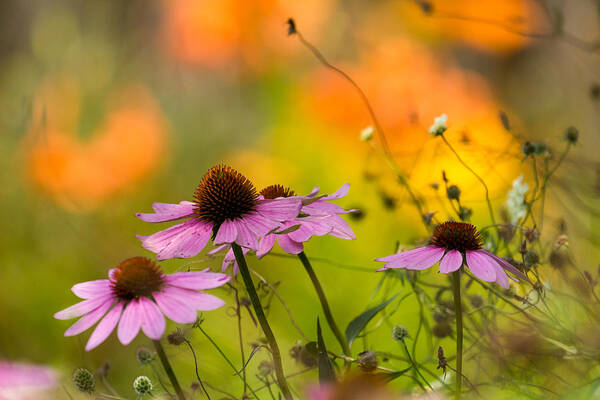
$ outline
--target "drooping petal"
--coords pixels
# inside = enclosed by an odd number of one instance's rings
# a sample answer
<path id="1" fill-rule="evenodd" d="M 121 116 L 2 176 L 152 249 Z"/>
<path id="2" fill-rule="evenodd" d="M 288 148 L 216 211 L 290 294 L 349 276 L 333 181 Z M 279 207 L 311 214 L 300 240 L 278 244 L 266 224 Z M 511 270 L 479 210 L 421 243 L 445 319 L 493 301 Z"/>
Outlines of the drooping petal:
<path id="1" fill-rule="evenodd" d="M 430 246 L 424 246 L 426 247 L 421 247 L 398 253 L 389 256 L 381 257 L 374 260 L 376 261 L 394 263 L 401 263 L 414 257 L 421 253 L 426 252 Z M 392 265 L 391 268 L 395 268 Z"/>
<path id="2" fill-rule="evenodd" d="M 509 262 L 502 258 L 490 252 L 484 250 L 480 250 L 480 252 L 484 253 L 489 256 L 493 258 L 499 263 L 500 263 L 502 268 L 506 270 L 520 279 L 525 281 L 530 282 L 529 278 L 522 272 L 512 265 Z"/>
<path id="3" fill-rule="evenodd" d="M 288 234 L 291 239 L 297 242 L 303 242 L 308 241 L 311 237 L 316 236 L 322 236 L 328 233 L 332 230 L 331 226 L 321 218 L 317 219 L 317 221 L 310 221 L 303 218 L 299 218 L 292 222 L 295 223 L 299 223 L 300 227 L 293 231 Z"/>
<path id="4" fill-rule="evenodd" d="M 169 287 L 169 296 L 176 298 L 180 301 L 185 302 L 189 306 L 196 310 L 212 310 L 223 306 L 226 302 L 215 296 L 201 292 L 178 288 L 179 287 Z"/>
<path id="5" fill-rule="evenodd" d="M 114 295 L 110 294 L 109 295 L 103 296 L 97 298 L 89 299 L 85 300 L 65 309 L 54 314 L 54 318 L 64 320 L 75 318 L 83 315 L 97 308 L 101 305 L 106 301 L 111 299 Z"/>
<path id="6" fill-rule="evenodd" d="M 462 266 L 463 262 L 463 256 L 459 251 L 455 250 L 449 250 L 444 256 L 440 262 L 439 267 L 439 271 L 442 273 L 449 273 L 453 272 L 457 270 Z"/>
<path id="7" fill-rule="evenodd" d="M 276 239 L 276 235 L 274 234 L 270 234 L 261 238 L 260 242 L 259 240 L 259 246 L 256 255 L 258 258 L 262 258 L 265 255 L 269 253 L 272 249 L 275 243 Z"/>
<path id="8" fill-rule="evenodd" d="M 303 251 L 303 244 L 294 241 L 289 238 L 287 234 L 283 234 L 281 235 L 277 235 L 277 239 L 278 243 L 282 250 L 289 254 L 298 254 Z"/>
<path id="9" fill-rule="evenodd" d="M 161 311 L 170 319 L 178 323 L 186 324 L 195 322 L 197 318 L 197 311 L 189 306 L 186 302 L 182 301 L 179 297 L 169 295 L 169 288 L 167 288 L 162 292 L 154 293 L 153 297 L 156 301 Z"/>
<path id="10" fill-rule="evenodd" d="M 85 347 L 85 351 L 90 351 L 106 340 L 106 338 L 110 335 L 117 325 L 119 321 L 123 307 L 124 302 L 120 301 L 116 306 L 112 308 L 100 322 L 95 329 L 89 339 Z"/>
<path id="11" fill-rule="evenodd" d="M 235 241 L 238 245 L 255 250 L 258 248 L 258 238 L 257 234 L 250 230 L 246 224 L 243 218 L 231 221 L 235 224 L 237 232 L 237 236 Z"/>
<path id="12" fill-rule="evenodd" d="M 348 194 L 350 185 L 349 183 L 344 183 L 338 190 L 332 194 L 323 198 L 322 200 L 328 201 L 329 200 L 335 200 L 344 197 Z"/>
<path id="13" fill-rule="evenodd" d="M 505 289 L 509 289 L 510 285 L 509 284 L 509 280 L 507 274 L 503 268 L 500 265 L 496 264 L 496 278 L 495 282 Z"/>
<path id="14" fill-rule="evenodd" d="M 128 345 L 137 335 L 141 327 L 142 320 L 138 300 L 131 300 L 125 307 L 118 326 L 117 335 L 120 341 L 124 345 Z"/>
<path id="15" fill-rule="evenodd" d="M 110 285 L 110 281 L 106 279 L 101 280 L 97 280 L 85 282 L 74 285 L 71 289 L 75 295 L 83 299 L 90 299 L 105 296 L 111 293 Z"/>
<path id="16" fill-rule="evenodd" d="M 423 270 L 428 268 L 440 261 L 444 254 L 444 249 L 436 246 L 427 246 L 427 250 L 421 253 L 413 259 L 408 260 L 405 262 L 406 266 L 406 269 L 417 270 Z"/>
<path id="17" fill-rule="evenodd" d="M 153 203 L 153 208 L 156 213 L 136 213 L 137 217 L 146 222 L 164 222 L 189 217 L 194 215 L 195 203 L 187 201 L 183 201 L 177 204 L 161 203 Z"/>
<path id="18" fill-rule="evenodd" d="M 225 220 L 219 228 L 214 240 L 214 244 L 216 245 L 224 243 L 231 243 L 235 241 L 238 233 L 237 232 L 235 223 L 231 220 Z"/>
<path id="19" fill-rule="evenodd" d="M 201 221 L 194 221 L 194 223 L 189 226 L 187 230 L 183 231 L 158 253 L 157 260 L 161 260 L 173 258 L 190 258 L 201 252 L 211 238 L 212 232 L 212 225 Z"/>
<path id="20" fill-rule="evenodd" d="M 166 327 L 166 322 L 164 316 L 156 304 L 151 300 L 145 297 L 141 297 L 139 300 L 139 307 L 141 314 L 141 327 L 143 331 L 150 339 L 159 340 L 162 336 Z"/>
<path id="21" fill-rule="evenodd" d="M 88 313 L 82 317 L 70 327 L 65 331 L 64 336 L 73 336 L 78 334 L 88 329 L 92 326 L 99 320 L 100 320 L 112 305 L 114 302 L 114 298 L 110 298 L 107 300 L 96 309 Z"/>
<path id="22" fill-rule="evenodd" d="M 277 222 L 266 218 L 258 213 L 255 212 L 244 216 L 243 218 L 246 223 L 246 226 L 251 230 L 256 233 L 256 235 L 260 237 L 277 228 L 280 225 Z"/>
<path id="23" fill-rule="evenodd" d="M 326 223 L 330 225 L 332 229 L 329 233 L 329 235 L 340 238 L 352 240 L 356 239 L 355 235 L 351 228 L 345 220 L 337 215 L 333 215 L 325 219 Z"/>
<path id="24" fill-rule="evenodd" d="M 165 230 L 161 231 L 149 236 L 145 236 L 137 235 L 138 239 L 140 239 L 144 248 L 158 254 L 166 248 L 173 242 L 177 243 L 181 239 L 181 235 L 183 235 L 190 229 L 195 228 L 197 224 L 202 224 L 202 222 L 196 219 L 191 219 L 173 226 Z"/>
<path id="25" fill-rule="evenodd" d="M 256 206 L 256 210 L 263 216 L 269 219 L 279 221 L 287 221 L 296 218 L 302 205 L 300 200 L 289 198 L 281 198 L 277 199 L 273 199 L 259 200 L 259 204 Z"/>
<path id="26" fill-rule="evenodd" d="M 193 272 L 181 272 L 165 275 L 164 278 L 169 285 L 180 287 L 182 288 L 198 290 L 205 289 L 210 289 L 222 286 L 230 280 L 230 276 L 220 273 L 191 271 Z"/>
<path id="27" fill-rule="evenodd" d="M 493 258 L 478 250 L 471 250 L 466 252 L 466 261 L 468 268 L 472 271 L 475 276 L 484 281 L 491 282 L 496 282 L 496 263 Z"/>
<path id="28" fill-rule="evenodd" d="M 302 207 L 301 212 L 312 216 L 341 214 L 347 212 L 344 208 L 336 204 L 332 203 L 328 203 L 324 201 L 320 200 L 310 204 L 306 205 Z"/>

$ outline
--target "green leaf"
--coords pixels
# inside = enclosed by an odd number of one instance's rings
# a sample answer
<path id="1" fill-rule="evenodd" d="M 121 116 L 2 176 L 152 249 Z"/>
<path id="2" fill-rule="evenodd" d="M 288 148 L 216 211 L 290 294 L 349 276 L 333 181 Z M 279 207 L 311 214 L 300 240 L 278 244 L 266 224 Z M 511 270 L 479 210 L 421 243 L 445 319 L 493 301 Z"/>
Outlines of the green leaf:
<path id="1" fill-rule="evenodd" d="M 329 382 L 335 381 L 335 373 L 326 348 L 322 335 L 319 319 L 317 317 L 317 335 L 318 365 L 319 381 L 321 384 Z"/>
<path id="2" fill-rule="evenodd" d="M 400 294 L 398 292 L 396 295 L 380 304 L 364 312 L 351 321 L 348 325 L 345 331 L 345 335 L 349 345 L 351 347 L 354 340 L 366 326 L 371 319 L 378 313 L 382 310 Z"/>

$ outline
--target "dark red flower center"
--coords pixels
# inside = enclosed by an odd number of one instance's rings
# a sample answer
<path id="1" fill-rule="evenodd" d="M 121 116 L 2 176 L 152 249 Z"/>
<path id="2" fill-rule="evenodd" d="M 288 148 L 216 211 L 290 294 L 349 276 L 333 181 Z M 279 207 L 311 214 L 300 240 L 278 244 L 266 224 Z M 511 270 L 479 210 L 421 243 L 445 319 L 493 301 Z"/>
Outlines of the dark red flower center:
<path id="1" fill-rule="evenodd" d="M 281 197 L 287 198 L 288 197 L 295 196 L 295 192 L 291 188 L 282 186 L 283 185 L 271 185 L 266 187 L 259 192 L 266 199 L 273 199 Z"/>
<path id="2" fill-rule="evenodd" d="M 437 226 L 432 236 L 431 241 L 432 245 L 445 248 L 449 250 L 457 250 L 463 252 L 469 250 L 477 250 L 482 248 L 483 241 L 475 226 L 467 223 L 448 221 Z"/>
<path id="3" fill-rule="evenodd" d="M 213 223 L 217 227 L 226 220 L 233 220 L 253 211 L 257 203 L 258 194 L 252 183 L 244 176 L 229 166 L 219 165 L 212 168 L 205 174 L 194 195 L 196 204 L 195 215 L 200 220 Z"/>
<path id="4" fill-rule="evenodd" d="M 114 294 L 119 298 L 123 300 L 130 300 L 142 297 L 149 297 L 154 293 L 160 291 L 164 284 L 163 275 L 159 266 L 155 264 L 152 260 L 142 257 L 134 257 L 125 260 L 118 265 L 115 270 L 112 277 L 112 289 Z"/>

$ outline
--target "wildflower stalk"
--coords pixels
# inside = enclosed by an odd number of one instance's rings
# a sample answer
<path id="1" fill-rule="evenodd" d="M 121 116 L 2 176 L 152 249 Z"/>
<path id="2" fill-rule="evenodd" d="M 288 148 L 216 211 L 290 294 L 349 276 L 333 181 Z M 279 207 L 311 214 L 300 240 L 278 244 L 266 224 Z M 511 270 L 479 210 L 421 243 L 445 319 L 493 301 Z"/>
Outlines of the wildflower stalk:
<path id="1" fill-rule="evenodd" d="M 452 273 L 453 277 L 453 288 L 455 308 L 456 324 L 456 341 L 457 345 L 456 350 L 456 378 L 455 397 L 457 400 L 461 398 L 462 374 L 462 361 L 463 339 L 463 332 L 462 309 L 460 279 L 460 269 Z"/>
<path id="2" fill-rule="evenodd" d="M 493 225 L 497 225 L 496 224 L 494 213 L 489 194 L 489 190 L 487 185 L 483 179 L 470 167 L 464 161 L 457 152 L 454 148 L 447 140 L 443 134 L 439 135 L 447 146 L 454 154 L 457 158 L 459 162 L 477 178 L 481 183 L 484 188 L 486 200 L 488 208 L 490 214 L 490 218 Z"/>
<path id="3" fill-rule="evenodd" d="M 310 278 L 319 298 L 322 308 L 328 324 L 342 348 L 344 355 L 349 356 L 351 355 L 350 349 L 345 337 L 340 330 L 334 319 L 326 297 L 322 287 L 313 269 L 309 260 L 304 252 L 300 252 L 298 256 Z"/>
<path id="4" fill-rule="evenodd" d="M 281 358 L 280 351 L 273 333 L 265 315 L 253 282 L 241 248 L 237 243 L 231 244 L 239 269 L 239 271 L 243 279 L 258 320 L 265 335 L 271 351 L 275 370 L 279 387 L 285 399 L 291 400 L 292 396 L 284 374 Z"/>
<path id="5" fill-rule="evenodd" d="M 430 383 L 427 380 L 422 374 L 419 370 L 417 365 L 413 358 L 412 358 L 409 350 L 404 339 L 401 340 L 401 341 L 409 362 L 411 364 L 412 368 L 415 372 L 425 383 L 432 390 L 434 390 Z M 418 384 L 421 388 L 422 390 L 427 391 L 419 379 L 415 379 Z"/>
<path id="6" fill-rule="evenodd" d="M 169 362 L 163 347 L 159 340 L 153 340 L 154 345 L 158 355 L 164 368 L 166 373 L 170 380 L 179 400 L 185 400 L 185 396 L 181 387 Z"/>

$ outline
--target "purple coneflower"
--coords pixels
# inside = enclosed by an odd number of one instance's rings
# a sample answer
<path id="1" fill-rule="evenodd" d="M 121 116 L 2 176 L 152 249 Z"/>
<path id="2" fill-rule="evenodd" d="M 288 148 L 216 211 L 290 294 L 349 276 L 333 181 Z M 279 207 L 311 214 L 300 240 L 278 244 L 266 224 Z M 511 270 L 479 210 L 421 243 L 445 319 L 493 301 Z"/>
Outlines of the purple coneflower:
<path id="1" fill-rule="evenodd" d="M 165 330 L 165 315 L 174 321 L 182 324 L 195 322 L 197 318 L 197 310 L 213 310 L 225 304 L 222 300 L 212 295 L 197 291 L 204 289 L 210 289 L 222 286 L 230 279 L 227 275 L 204 271 L 163 274 L 159 266 L 149 259 L 141 257 L 134 257 L 124 261 L 115 268 L 109 271 L 109 279 L 90 281 L 77 284 L 72 287 L 73 294 L 85 300 L 53 315 L 58 319 L 71 319 L 77 317 L 82 317 L 65 332 L 65 336 L 72 336 L 81 333 L 100 321 L 89 339 L 85 348 L 87 352 L 102 343 L 118 325 L 117 336 L 123 345 L 128 345 L 137 335 L 140 329 L 151 339 L 159 341 Z"/>
<path id="2" fill-rule="evenodd" d="M 428 246 L 423 247 L 376 259 L 376 261 L 387 262 L 379 271 L 394 268 L 404 268 L 414 270 L 424 270 L 439 262 L 439 272 L 447 274 L 458 270 L 464 263 L 476 277 L 484 281 L 497 283 L 504 288 L 509 288 L 508 276 L 505 270 L 524 280 L 528 279 L 523 273 L 503 259 L 487 251 L 482 248 L 483 242 L 480 235 L 475 226 L 467 223 L 449 221 L 443 223 L 438 226 L 432 236 Z"/>
<path id="3" fill-rule="evenodd" d="M 345 239 L 356 239 L 352 229 L 340 215 L 353 212 L 356 210 L 347 210 L 336 204 L 328 202 L 346 196 L 349 190 L 349 184 L 346 183 L 330 196 L 317 196 L 320 187 L 315 187 L 310 194 L 303 196 L 297 196 L 293 190 L 280 185 L 272 185 L 261 190 L 260 197 L 266 199 L 296 199 L 302 202 L 302 206 L 298 214 L 289 220 L 283 221 L 278 229 L 268 233 L 260 239 L 256 254 L 259 259 L 269 253 L 277 242 L 282 250 L 290 254 L 300 254 L 303 250 L 303 243 L 315 236 L 329 235 Z M 226 249 L 228 250 L 223 261 L 222 268 L 224 272 L 229 265 L 233 263 L 233 273 L 237 274 L 238 268 L 237 263 L 230 245 L 226 244 L 220 246 L 208 253 L 214 254 Z M 248 252 L 248 248 L 244 249 L 244 256 Z"/>
<path id="4" fill-rule="evenodd" d="M 257 250 L 259 238 L 280 227 L 281 222 L 296 218 L 301 206 L 300 200 L 292 198 L 266 199 L 259 195 L 251 182 L 237 171 L 227 166 L 220 165 L 210 168 L 196 189 L 194 202 L 183 201 L 178 204 L 153 203 L 154 213 L 139 213 L 135 215 L 146 222 L 162 222 L 190 218 L 183 222 L 150 236 L 138 236 L 144 248 L 157 253 L 157 260 L 173 258 L 189 258 L 198 254 L 212 237 L 215 245 L 230 243 L 236 243 L 242 247 Z"/>

